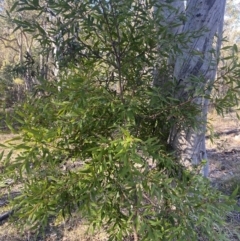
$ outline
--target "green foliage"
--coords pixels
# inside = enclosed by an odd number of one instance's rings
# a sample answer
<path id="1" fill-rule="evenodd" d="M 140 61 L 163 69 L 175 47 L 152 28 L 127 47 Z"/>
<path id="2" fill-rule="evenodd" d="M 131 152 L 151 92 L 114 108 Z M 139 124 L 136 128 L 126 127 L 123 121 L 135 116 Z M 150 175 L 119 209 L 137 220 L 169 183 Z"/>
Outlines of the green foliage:
<path id="1" fill-rule="evenodd" d="M 240 67 L 238 55 L 238 50 L 237 45 L 233 44 L 235 45 L 231 46 L 228 45 L 222 48 L 222 55 L 219 61 L 219 67 L 217 77 L 213 86 L 212 97 L 212 102 L 218 114 L 224 115 L 224 112 L 228 111 L 235 107 L 239 107 L 239 97 L 240 99 L 239 92 L 240 84 L 239 79 L 240 71 Z M 237 112 L 236 113 L 238 116 Z"/>
<path id="2" fill-rule="evenodd" d="M 9 107 L 13 105 L 14 101 L 16 101 L 16 94 L 14 90 L 13 77 L 12 70 L 12 66 L 10 65 L 6 65 L 0 69 L 0 79 L 1 101 L 0 105 L 2 108 Z"/>
<path id="3" fill-rule="evenodd" d="M 22 125 L 22 137 L 24 142 L 14 146 L 14 150 L 22 150 L 14 160 L 7 159 L 5 165 L 5 177 L 15 178 L 17 183 L 24 183 L 21 196 L 13 200 L 19 226 L 26 224 L 34 228 L 46 224 L 50 217 L 61 214 L 66 217 L 77 210 L 90 222 L 94 231 L 103 225 L 109 234 L 109 240 L 122 240 L 127 236 L 137 233 L 140 240 L 196 240 L 199 231 L 202 236 L 211 237 L 221 236 L 217 227 L 222 223 L 224 211 L 228 210 L 231 202 L 217 191 L 213 191 L 208 181 L 183 169 L 174 157 L 167 153 L 163 145 L 154 131 L 155 127 L 161 132 L 162 122 L 151 125 L 136 125 L 136 116 L 144 115 L 148 116 L 154 110 L 150 101 L 152 96 L 143 91 L 136 96 L 126 97 L 124 104 L 120 97 L 102 87 L 97 87 L 88 79 L 84 79 L 79 75 L 61 81 L 61 92 L 57 91 L 59 86 L 47 86 L 48 96 L 37 99 L 29 99 L 22 108 L 18 109 L 18 119 Z M 146 105 L 143 113 L 142 105 Z"/>
<path id="4" fill-rule="evenodd" d="M 175 54 L 181 51 L 175 42 L 177 38 L 180 44 L 190 38 L 180 34 L 176 37 L 167 34 L 168 25 L 163 24 L 156 30 L 155 24 L 160 16 L 154 16 L 150 13 L 154 3 L 147 1 L 143 5 L 134 1 L 108 1 L 81 1 L 74 8 L 70 5 L 77 1 L 49 1 L 50 10 L 56 15 L 62 16 L 66 33 L 62 38 L 56 60 L 60 62 L 60 81 L 47 81 L 36 87 L 34 96 L 30 96 L 16 111 L 16 119 L 21 125 L 21 143 L 13 145 L 12 149 L 18 152 L 17 157 L 11 158 L 10 154 L 5 160 L 1 179 L 10 178 L 23 185 L 20 196 L 14 199 L 12 203 L 19 226 L 29 226 L 35 229 L 45 226 L 49 220 L 61 214 L 66 217 L 77 211 L 90 222 L 93 230 L 104 226 L 109 235 L 109 240 L 122 240 L 126 237 L 134 237 L 134 240 L 196 240 L 199 235 L 210 240 L 224 240 L 221 230 L 225 212 L 231 208 L 232 202 L 226 197 L 211 188 L 209 182 L 192 171 L 185 170 L 170 151 L 167 142 L 171 126 L 195 127 L 199 124 L 194 117 L 200 112 L 190 99 L 183 102 L 173 97 L 178 86 L 171 82 L 157 88 L 152 87 L 153 77 L 152 73 L 156 64 L 160 65 L 160 72 L 169 73 L 167 63 L 169 55 L 168 51 L 171 46 Z M 18 20 L 18 26 L 30 31 L 36 26 L 38 37 L 43 46 L 50 46 L 53 40 L 37 22 L 25 23 Z M 18 11 L 33 10 L 46 13 L 46 9 L 40 6 L 40 1 L 21 0 Z M 50 29 L 55 33 L 64 26 L 59 22 L 56 29 Z M 75 36 L 77 32 L 73 21 L 79 24 L 81 31 Z M 68 49 L 70 41 L 75 41 L 75 49 Z M 159 41 L 163 47 L 157 52 Z"/>

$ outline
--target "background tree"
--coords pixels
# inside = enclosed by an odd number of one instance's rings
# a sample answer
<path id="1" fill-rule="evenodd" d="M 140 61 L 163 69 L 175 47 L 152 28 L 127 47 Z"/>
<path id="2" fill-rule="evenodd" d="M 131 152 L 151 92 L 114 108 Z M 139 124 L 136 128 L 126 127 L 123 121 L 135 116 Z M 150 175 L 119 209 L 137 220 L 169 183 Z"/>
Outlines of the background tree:
<path id="1" fill-rule="evenodd" d="M 192 36 L 185 46 L 178 43 L 181 53 L 178 53 L 174 67 L 173 81 L 179 83 L 179 87 L 174 97 L 182 102 L 193 102 L 199 110 L 199 114 L 195 116 L 197 122 L 197 126 L 189 125 L 188 120 L 182 120 L 176 123 L 175 124 L 171 131 L 169 142 L 181 159 L 184 164 L 189 162 L 195 165 L 199 164 L 203 159 L 207 160 L 205 143 L 205 139 L 207 116 L 209 101 L 209 95 L 213 86 L 216 74 L 220 53 L 222 38 L 224 12 L 225 8 L 225 1 L 221 1 L 221 5 L 216 1 L 211 1 L 211 4 L 207 1 L 195 2 L 197 1 L 187 1 L 185 15 L 185 23 L 182 31 L 186 35 L 190 32 L 192 33 L 197 32 L 199 36 Z M 174 9 L 183 9 L 184 5 L 183 1 L 174 1 L 170 4 L 176 7 Z M 207 165 L 204 170 L 204 176 L 208 175 Z"/>
<path id="2" fill-rule="evenodd" d="M 0 46 L 2 53 L 1 74 L 2 83 L 6 90 L 2 92 L 7 95 L 3 99 L 8 107 L 16 103 L 21 101 L 25 95 L 25 92 L 31 91 L 34 84 L 36 84 L 36 72 L 36 64 L 34 60 L 32 55 L 33 49 L 33 39 L 31 34 L 25 32 L 20 28 L 14 32 L 13 31 L 17 26 L 12 22 L 7 13 L 2 11 L 1 16 L 1 25 Z M 30 15 L 26 16 L 27 15 L 23 12 L 12 15 L 17 19 L 26 20 L 30 21 L 34 16 L 34 12 Z M 11 6 L 13 5 L 13 1 L 1 1 L 1 8 L 6 11 L 10 11 Z"/>
<path id="3" fill-rule="evenodd" d="M 239 25 L 238 16 L 237 12 L 239 12 L 239 1 L 228 1 L 226 7 L 226 12 L 225 16 L 223 36 L 224 36 L 222 45 L 221 56 L 218 67 L 217 76 L 212 94 L 214 100 L 211 101 L 212 107 L 214 106 L 218 113 L 223 114 L 224 110 L 231 111 L 233 106 L 225 106 L 224 103 L 220 103 L 223 96 L 229 96 L 227 97 L 233 100 L 230 102 L 235 102 L 235 108 L 238 104 L 238 102 L 234 95 L 231 95 L 233 89 L 238 92 L 237 88 L 237 84 L 230 82 L 228 76 L 226 79 L 226 72 L 229 77 L 234 78 L 236 73 L 233 70 L 239 56 L 238 48 L 239 46 L 239 42 L 238 38 L 239 32 Z"/>

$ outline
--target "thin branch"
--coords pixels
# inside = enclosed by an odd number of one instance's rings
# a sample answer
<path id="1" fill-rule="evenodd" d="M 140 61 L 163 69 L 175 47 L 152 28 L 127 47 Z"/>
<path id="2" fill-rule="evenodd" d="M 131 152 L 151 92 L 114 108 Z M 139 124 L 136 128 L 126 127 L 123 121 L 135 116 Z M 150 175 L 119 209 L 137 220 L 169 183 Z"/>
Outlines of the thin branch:
<path id="1" fill-rule="evenodd" d="M 3 41 L 11 42 L 16 41 L 17 43 L 17 39 L 16 38 L 12 39 L 8 39 L 1 36 L 0 35 L 0 40 L 5 40 Z"/>
<path id="2" fill-rule="evenodd" d="M 28 52 L 30 53 L 30 48 L 27 37 L 25 32 L 23 31 L 22 33 L 25 39 L 25 41 L 26 47 Z"/>
<path id="3" fill-rule="evenodd" d="M 0 40 L 3 44 L 5 48 L 10 48 L 19 53 L 19 50 L 9 45 L 6 45 L 6 44 L 3 39 L 2 40 L 0 36 Z"/>
<path id="4" fill-rule="evenodd" d="M 8 211 L 0 215 L 0 222 L 5 220 L 9 218 L 14 212 L 14 210 L 9 210 L 11 211 Z"/>

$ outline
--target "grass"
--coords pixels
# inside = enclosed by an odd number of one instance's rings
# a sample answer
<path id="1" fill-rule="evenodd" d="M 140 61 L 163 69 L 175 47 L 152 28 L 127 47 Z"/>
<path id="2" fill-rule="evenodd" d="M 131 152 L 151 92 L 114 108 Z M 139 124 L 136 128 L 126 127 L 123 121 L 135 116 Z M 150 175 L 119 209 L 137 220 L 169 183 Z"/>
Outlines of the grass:
<path id="1" fill-rule="evenodd" d="M 46 236 L 40 236 L 42 235 L 36 237 L 36 234 L 26 230 L 25 231 L 21 231 L 15 228 L 14 225 L 7 222 L 1 225 L 0 234 L 0 241 L 26 241 L 24 240 L 33 241 L 60 241 L 58 240 L 65 241 L 102 241 L 106 241 L 108 236 L 102 231 L 94 235 L 87 235 L 88 226 L 86 222 L 80 220 L 78 216 L 73 216 L 70 220 L 57 225 L 55 224 L 50 224 L 46 232 Z"/>

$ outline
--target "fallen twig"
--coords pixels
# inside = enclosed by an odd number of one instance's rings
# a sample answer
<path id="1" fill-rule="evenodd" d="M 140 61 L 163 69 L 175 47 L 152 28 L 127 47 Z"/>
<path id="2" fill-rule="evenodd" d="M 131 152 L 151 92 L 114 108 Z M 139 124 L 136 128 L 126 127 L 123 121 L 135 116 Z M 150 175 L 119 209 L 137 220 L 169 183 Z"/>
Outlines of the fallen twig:
<path id="1" fill-rule="evenodd" d="M 218 136 L 225 135 L 236 134 L 240 132 L 240 129 L 233 129 L 235 130 L 230 130 L 226 131 L 218 132 L 215 133 L 214 136 Z M 211 135 L 208 135 L 204 138 L 209 139 Z"/>
<path id="2" fill-rule="evenodd" d="M 9 211 L 8 211 L 0 215 L 0 222 L 5 220 L 9 218 L 13 213 L 15 211 L 11 210 Z"/>

